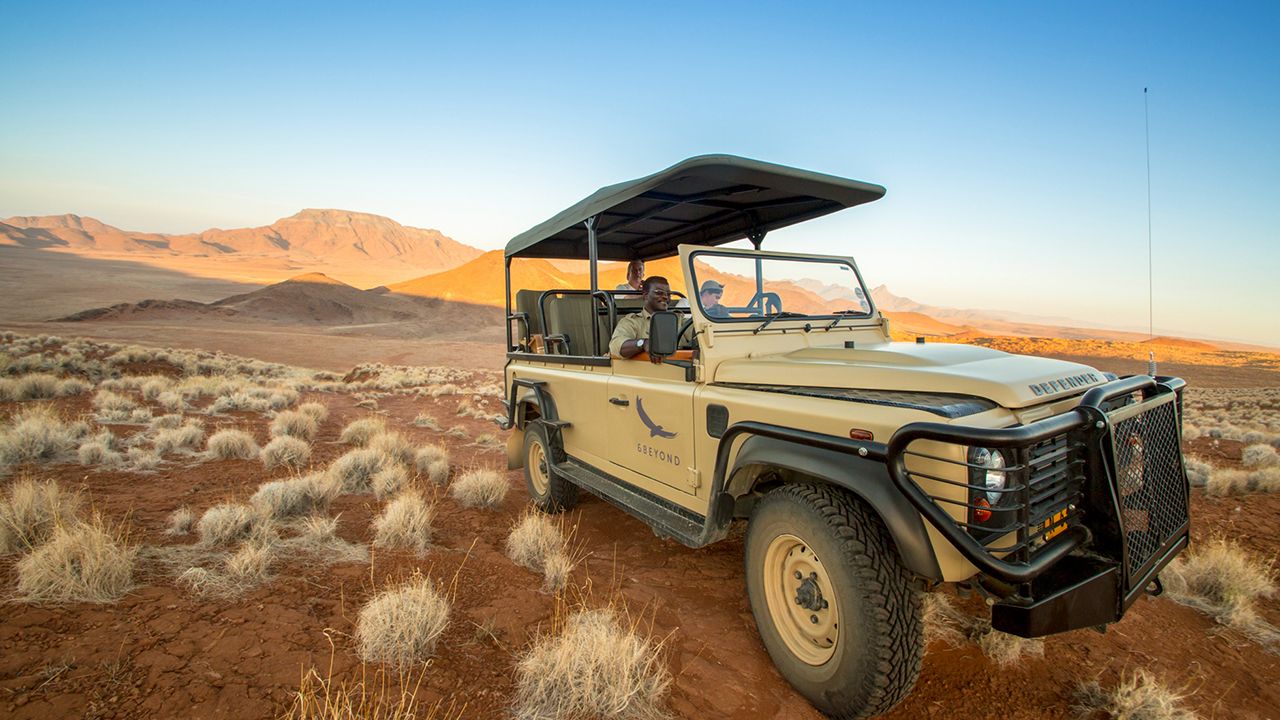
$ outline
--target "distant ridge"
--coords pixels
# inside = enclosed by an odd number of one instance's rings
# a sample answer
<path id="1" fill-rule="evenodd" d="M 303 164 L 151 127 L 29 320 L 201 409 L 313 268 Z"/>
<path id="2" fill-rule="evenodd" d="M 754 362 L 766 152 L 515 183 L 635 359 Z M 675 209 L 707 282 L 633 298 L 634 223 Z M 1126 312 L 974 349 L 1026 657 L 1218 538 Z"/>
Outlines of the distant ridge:
<path id="1" fill-rule="evenodd" d="M 43 216 L 14 216 L 0 222 L 0 244 L 32 248 L 73 250 L 83 254 L 105 253 L 148 256 L 237 257 L 281 257 L 300 264 L 343 264 L 397 261 L 424 273 L 454 267 L 477 257 L 482 251 L 451 239 L 436 230 L 407 227 L 383 216 L 335 209 L 306 209 L 266 226 L 226 230 L 215 228 L 198 233 L 175 235 L 122 230 L 92 218 L 72 214 Z"/>

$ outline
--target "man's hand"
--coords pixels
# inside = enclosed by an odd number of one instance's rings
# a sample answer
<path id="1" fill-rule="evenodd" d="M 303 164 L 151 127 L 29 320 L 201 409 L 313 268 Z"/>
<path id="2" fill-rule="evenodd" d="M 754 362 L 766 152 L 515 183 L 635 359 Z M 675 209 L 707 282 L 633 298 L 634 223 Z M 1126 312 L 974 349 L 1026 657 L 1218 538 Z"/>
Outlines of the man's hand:
<path id="1" fill-rule="evenodd" d="M 649 352 L 649 358 L 651 363 L 656 365 L 662 363 L 666 356 L 657 355 Z"/>

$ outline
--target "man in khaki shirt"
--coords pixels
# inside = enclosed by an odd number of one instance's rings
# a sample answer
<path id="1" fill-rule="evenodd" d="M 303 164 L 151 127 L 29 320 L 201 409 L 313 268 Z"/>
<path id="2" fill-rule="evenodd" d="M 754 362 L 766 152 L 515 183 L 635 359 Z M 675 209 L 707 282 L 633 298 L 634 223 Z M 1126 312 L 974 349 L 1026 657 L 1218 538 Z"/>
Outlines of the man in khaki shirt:
<path id="1" fill-rule="evenodd" d="M 646 351 L 645 345 L 647 340 L 651 317 L 654 312 L 666 310 L 670 299 L 669 283 L 665 277 L 652 276 L 642 281 L 641 288 L 643 303 L 642 311 L 624 316 L 619 320 L 609 343 L 610 354 L 627 360 Z M 661 364 L 663 357 L 650 354 L 649 359 L 653 364 Z"/>

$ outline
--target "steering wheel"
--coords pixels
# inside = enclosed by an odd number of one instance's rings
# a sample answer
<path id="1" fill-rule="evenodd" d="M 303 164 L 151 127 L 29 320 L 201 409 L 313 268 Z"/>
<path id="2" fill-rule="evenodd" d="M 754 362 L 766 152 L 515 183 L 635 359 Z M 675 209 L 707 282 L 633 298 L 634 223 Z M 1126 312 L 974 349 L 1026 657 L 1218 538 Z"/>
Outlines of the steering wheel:
<path id="1" fill-rule="evenodd" d="M 762 300 L 762 304 L 765 315 L 771 315 L 782 311 L 782 302 L 780 296 L 774 292 L 763 293 Z"/>

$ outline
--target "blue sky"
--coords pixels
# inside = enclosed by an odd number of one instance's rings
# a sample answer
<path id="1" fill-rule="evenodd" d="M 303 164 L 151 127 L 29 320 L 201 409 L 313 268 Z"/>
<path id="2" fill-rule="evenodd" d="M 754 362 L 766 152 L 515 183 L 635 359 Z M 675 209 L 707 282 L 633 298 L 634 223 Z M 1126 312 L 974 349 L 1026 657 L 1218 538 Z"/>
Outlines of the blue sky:
<path id="1" fill-rule="evenodd" d="M 868 281 L 929 304 L 1006 309 L 1137 329 L 1147 325 L 1147 192 L 1142 88 L 1149 87 L 1156 331 L 1280 345 L 1280 46 L 1280 3 L 792 4 L 709 3 L 407 4 L 239 3 L 74 4 L 49 2 L 6 9 L 6 42 L 0 46 L 0 216 L 75 212 L 128 229 L 173 232 L 267 224 L 309 206 L 375 212 L 488 250 L 603 185 L 647 174 L 693 154 L 728 152 L 875 182 L 889 188 L 885 200 L 770 236 L 765 247 L 853 254 Z"/>

